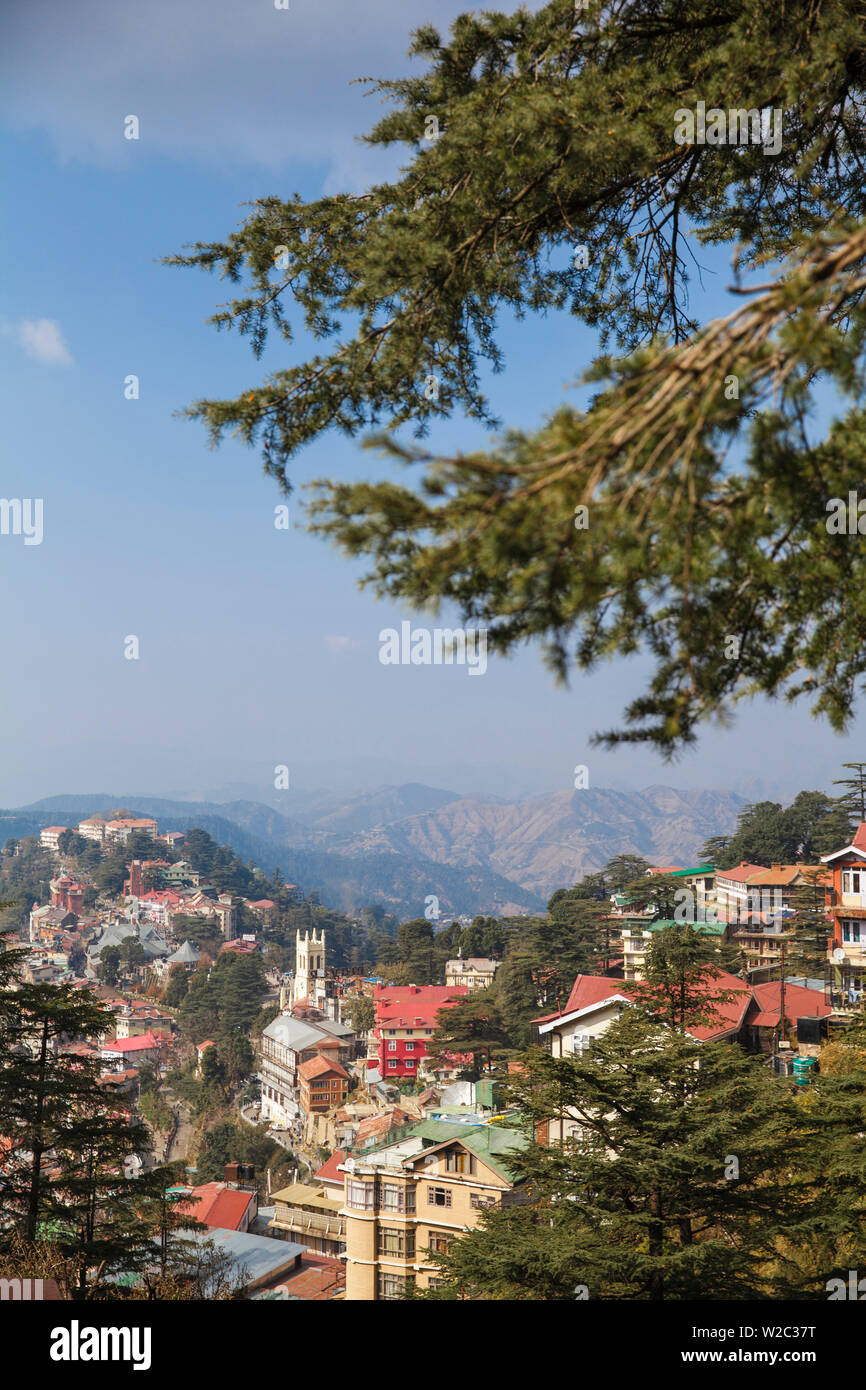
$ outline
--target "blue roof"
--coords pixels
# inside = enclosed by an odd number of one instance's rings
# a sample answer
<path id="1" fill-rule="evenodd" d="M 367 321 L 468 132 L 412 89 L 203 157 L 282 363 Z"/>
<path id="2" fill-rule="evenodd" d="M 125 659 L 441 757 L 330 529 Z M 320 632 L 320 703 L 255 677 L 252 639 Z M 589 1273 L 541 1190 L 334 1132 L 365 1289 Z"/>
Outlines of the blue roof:
<path id="1" fill-rule="evenodd" d="M 309 1248 L 290 1242 L 253 1234 L 213 1227 L 206 1232 L 194 1232 L 192 1238 L 202 1243 L 209 1241 L 232 1258 L 235 1266 L 246 1268 L 248 1286 L 278 1275 L 294 1265 L 295 1258 Z"/>

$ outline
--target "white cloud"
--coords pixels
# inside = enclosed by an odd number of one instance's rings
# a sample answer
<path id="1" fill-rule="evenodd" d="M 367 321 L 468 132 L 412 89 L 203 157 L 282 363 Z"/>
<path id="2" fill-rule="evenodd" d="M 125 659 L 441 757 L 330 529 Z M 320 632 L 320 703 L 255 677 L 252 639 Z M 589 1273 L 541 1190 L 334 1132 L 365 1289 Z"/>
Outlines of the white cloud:
<path id="1" fill-rule="evenodd" d="M 46 365 L 70 366 L 73 359 L 65 342 L 59 325 L 56 320 L 43 318 L 36 320 L 23 320 L 12 327 L 20 345 L 27 356 Z"/>
<path id="2" fill-rule="evenodd" d="M 324 637 L 324 644 L 333 655 L 338 656 L 346 654 L 360 649 L 362 645 L 361 642 L 348 636 L 329 634 Z"/>

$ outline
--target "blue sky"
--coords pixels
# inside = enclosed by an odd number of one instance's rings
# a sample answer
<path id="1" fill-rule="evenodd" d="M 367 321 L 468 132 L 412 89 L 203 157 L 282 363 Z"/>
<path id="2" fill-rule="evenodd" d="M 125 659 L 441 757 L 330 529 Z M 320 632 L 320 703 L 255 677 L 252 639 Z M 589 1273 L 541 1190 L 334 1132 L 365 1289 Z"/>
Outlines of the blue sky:
<path id="1" fill-rule="evenodd" d="M 758 702 L 743 708 L 730 730 L 706 729 L 697 748 L 671 767 L 650 751 L 590 749 L 590 733 L 610 726 L 640 685 L 641 661 L 621 662 L 557 689 L 535 650 L 490 663 L 482 680 L 457 667 L 384 667 L 378 661 L 378 631 L 413 615 L 356 589 L 360 568 L 305 533 L 301 492 L 292 497 L 293 530 L 274 529 L 275 485 L 263 476 L 258 454 L 231 441 L 210 452 L 202 427 L 175 414 L 198 396 L 234 395 L 283 360 L 276 344 L 257 365 L 244 341 L 204 323 L 228 288 L 213 276 L 158 264 L 185 243 L 223 237 L 243 218 L 242 204 L 262 195 L 357 190 L 395 167 L 395 157 L 355 143 L 382 109 L 351 78 L 405 72 L 408 31 L 431 16 L 442 27 L 464 7 L 449 0 L 293 0 L 287 13 L 262 0 L 148 0 L 133 6 L 89 0 L 65 8 L 40 0 L 6 0 L 2 84 L 5 288 L 0 315 L 0 355 L 4 384 L 0 496 L 44 498 L 44 541 L 37 547 L 0 535 L 4 668 L 0 689 L 0 806 L 61 792 L 206 793 L 231 786 L 272 794 L 274 765 L 288 764 L 294 787 L 348 789 L 416 779 L 470 794 L 529 795 L 570 788 L 575 763 L 589 765 L 591 786 L 641 786 L 656 782 L 788 795 L 802 786 L 827 786 L 841 761 L 862 756 L 861 723 L 841 739 L 800 709 Z M 532 426 L 554 408 L 592 354 L 593 336 L 568 317 L 502 325 L 507 371 L 489 384 L 494 404 L 507 424 Z M 386 465 L 355 442 L 329 434 L 296 459 L 293 478 L 384 476 Z M 706 317 L 730 309 L 726 261 L 705 253 L 706 289 L 696 297 Z M 482 443 L 485 433 L 455 418 L 432 436 L 444 448 Z M 140 660 L 125 661 L 122 644 L 129 633 L 140 638 Z M 123 119 L 138 114 L 141 140 L 123 140 Z M 141 399 L 124 400 L 124 378 L 139 375 Z"/>

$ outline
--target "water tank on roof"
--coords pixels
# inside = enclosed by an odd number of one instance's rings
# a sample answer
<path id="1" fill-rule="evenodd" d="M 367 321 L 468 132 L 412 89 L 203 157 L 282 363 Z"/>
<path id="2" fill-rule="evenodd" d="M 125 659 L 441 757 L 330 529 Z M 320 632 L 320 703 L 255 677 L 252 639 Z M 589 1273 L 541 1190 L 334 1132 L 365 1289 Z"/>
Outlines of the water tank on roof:
<path id="1" fill-rule="evenodd" d="M 802 1086 L 809 1085 L 817 1066 L 817 1059 L 813 1057 L 798 1057 L 794 1059 L 793 1067 L 793 1071 L 796 1084 Z"/>

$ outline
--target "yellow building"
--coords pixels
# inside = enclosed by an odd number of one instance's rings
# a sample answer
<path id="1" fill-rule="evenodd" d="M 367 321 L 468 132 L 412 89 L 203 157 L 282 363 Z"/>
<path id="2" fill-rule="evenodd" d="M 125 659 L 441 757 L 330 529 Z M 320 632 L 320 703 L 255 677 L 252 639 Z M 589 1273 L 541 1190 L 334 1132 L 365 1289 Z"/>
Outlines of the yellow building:
<path id="1" fill-rule="evenodd" d="M 436 1287 L 439 1279 L 430 1254 L 447 1251 L 451 1242 L 476 1225 L 483 1208 L 515 1201 L 515 1179 L 507 1158 L 525 1144 L 522 1134 L 499 1125 L 429 1120 L 403 1127 L 390 1141 L 360 1157 L 349 1155 L 345 1161 L 346 1299 L 357 1301 L 400 1299 L 412 1283 L 420 1289 Z"/>

